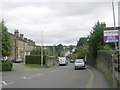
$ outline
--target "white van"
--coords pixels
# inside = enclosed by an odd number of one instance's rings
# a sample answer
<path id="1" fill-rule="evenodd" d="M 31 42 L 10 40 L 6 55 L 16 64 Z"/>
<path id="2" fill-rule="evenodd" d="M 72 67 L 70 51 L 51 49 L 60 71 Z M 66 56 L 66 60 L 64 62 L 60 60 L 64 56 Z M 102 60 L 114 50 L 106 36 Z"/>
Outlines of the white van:
<path id="1" fill-rule="evenodd" d="M 66 57 L 59 57 L 59 66 L 62 65 L 67 65 L 67 62 Z"/>

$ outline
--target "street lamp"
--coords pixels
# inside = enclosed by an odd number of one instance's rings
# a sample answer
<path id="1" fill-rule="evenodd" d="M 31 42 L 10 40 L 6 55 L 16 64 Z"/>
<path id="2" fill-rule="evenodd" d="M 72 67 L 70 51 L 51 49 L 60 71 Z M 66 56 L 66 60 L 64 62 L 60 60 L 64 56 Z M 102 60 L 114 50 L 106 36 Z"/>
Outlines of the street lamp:
<path id="1" fill-rule="evenodd" d="M 43 66 L 43 31 L 41 31 L 41 66 Z"/>

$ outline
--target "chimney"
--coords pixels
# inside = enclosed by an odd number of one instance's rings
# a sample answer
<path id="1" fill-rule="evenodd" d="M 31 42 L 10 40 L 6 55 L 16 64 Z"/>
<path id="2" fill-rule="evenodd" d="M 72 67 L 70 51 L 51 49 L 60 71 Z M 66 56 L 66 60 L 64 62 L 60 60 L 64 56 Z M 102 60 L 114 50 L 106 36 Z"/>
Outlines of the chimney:
<path id="1" fill-rule="evenodd" d="M 17 37 L 18 39 L 19 35 L 19 31 L 18 30 L 14 30 L 16 31 L 13 33 L 15 33 L 15 37 Z"/>
<path id="2" fill-rule="evenodd" d="M 22 40 L 24 35 L 22 33 L 21 35 L 20 33 L 20 37 Z"/>
<path id="3" fill-rule="evenodd" d="M 23 39 L 25 40 L 23 41 L 28 42 L 28 39 L 26 38 Z"/>

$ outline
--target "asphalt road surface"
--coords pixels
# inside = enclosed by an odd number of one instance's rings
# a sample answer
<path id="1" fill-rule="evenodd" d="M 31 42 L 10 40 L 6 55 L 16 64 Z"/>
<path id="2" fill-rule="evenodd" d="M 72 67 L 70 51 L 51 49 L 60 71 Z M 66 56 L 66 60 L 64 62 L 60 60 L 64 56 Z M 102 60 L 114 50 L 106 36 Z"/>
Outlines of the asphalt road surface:
<path id="1" fill-rule="evenodd" d="M 11 72 L 3 72 L 2 75 L 2 88 L 110 88 L 110 87 L 105 79 L 102 74 L 98 71 L 88 66 L 87 65 L 85 70 L 74 70 L 74 68 L 73 63 L 70 63 L 66 66 L 58 66 L 58 65 L 50 67 L 51 68 L 35 69 L 31 68 L 27 68 L 21 64 L 14 64 L 15 71 Z"/>

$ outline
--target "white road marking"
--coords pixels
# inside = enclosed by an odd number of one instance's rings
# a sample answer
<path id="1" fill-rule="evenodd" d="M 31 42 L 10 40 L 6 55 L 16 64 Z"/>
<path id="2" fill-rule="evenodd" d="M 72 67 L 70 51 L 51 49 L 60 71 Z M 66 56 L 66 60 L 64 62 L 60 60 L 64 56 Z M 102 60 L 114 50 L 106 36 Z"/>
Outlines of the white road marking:
<path id="1" fill-rule="evenodd" d="M 29 79 L 40 76 L 42 74 L 38 74 L 36 75 L 30 76 L 29 75 L 27 79 Z"/>
<path id="2" fill-rule="evenodd" d="M 36 71 L 41 69 L 24 69 L 23 71 L 29 72 L 30 71 Z"/>
<path id="3" fill-rule="evenodd" d="M 89 78 L 88 82 L 86 86 L 86 88 L 92 88 L 93 83 L 94 79 L 94 75 L 92 71 L 88 69 L 87 69 L 90 75 Z"/>
<path id="4" fill-rule="evenodd" d="M 27 79 L 26 77 L 18 77 L 20 78 Z"/>
<path id="5" fill-rule="evenodd" d="M 8 84 L 4 81 L 2 81 L 2 84 L 6 85 Z"/>
<path id="6" fill-rule="evenodd" d="M 49 71 L 48 73 L 56 72 L 58 70 L 52 70 L 54 71 Z"/>
<path id="7" fill-rule="evenodd" d="M 28 76 L 18 77 L 20 78 L 27 79 L 31 79 L 37 77 L 41 75 L 43 75 L 43 73 L 39 74 L 37 74 Z M 55 70 L 47 72 L 48 73 L 52 73 L 57 71 L 58 70 Z M 40 69 L 36 69 L 34 70 L 38 70 Z M 27 71 L 28 71 L 28 70 L 27 69 Z M 29 71 L 30 71 L 30 70 L 29 69 Z"/>
<path id="8" fill-rule="evenodd" d="M 2 84 L 4 85 L 0 85 L 0 87 L 3 86 L 14 84 L 14 82 L 7 83 L 4 81 L 2 81 Z"/>
<path id="9" fill-rule="evenodd" d="M 41 75 L 43 74 L 34 74 L 36 75 L 26 76 L 20 77 L 18 78 L 29 79 L 40 76 Z"/>
<path id="10" fill-rule="evenodd" d="M 14 84 L 14 82 L 11 82 L 6 85 L 9 85 Z"/>

